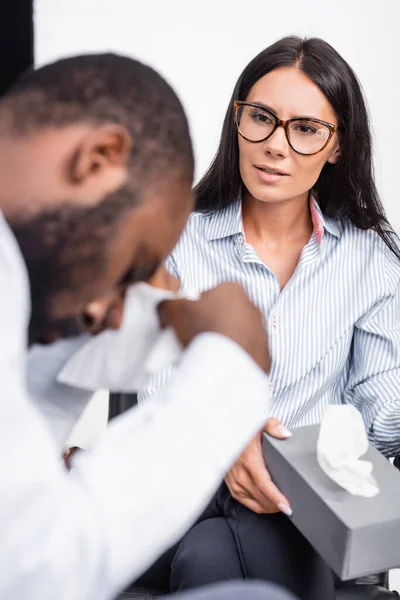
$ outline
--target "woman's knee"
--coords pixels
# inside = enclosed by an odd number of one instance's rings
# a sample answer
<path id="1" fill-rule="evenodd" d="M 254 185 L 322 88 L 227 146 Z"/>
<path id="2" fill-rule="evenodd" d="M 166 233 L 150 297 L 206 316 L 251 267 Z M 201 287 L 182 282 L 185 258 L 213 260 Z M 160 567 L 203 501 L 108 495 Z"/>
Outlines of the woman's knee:
<path id="1" fill-rule="evenodd" d="M 172 563 L 170 584 L 170 588 L 173 592 L 201 586 L 225 580 L 242 578 L 242 573 L 235 543 L 226 521 L 222 518 L 214 518 L 202 522 L 194 526 L 183 539 L 178 548 Z"/>
<path id="2" fill-rule="evenodd" d="M 210 600 L 237 600 L 296 600 L 292 594 L 285 590 L 274 585 L 263 582 L 233 582 L 230 584 L 221 585 L 220 589 L 221 595 L 215 594 L 217 595 L 210 594 Z"/>
<path id="3" fill-rule="evenodd" d="M 296 600 L 294 596 L 280 588 L 266 583 L 256 582 L 240 582 L 221 583 L 216 585 L 208 586 L 200 590 L 177 595 L 175 600 Z"/>

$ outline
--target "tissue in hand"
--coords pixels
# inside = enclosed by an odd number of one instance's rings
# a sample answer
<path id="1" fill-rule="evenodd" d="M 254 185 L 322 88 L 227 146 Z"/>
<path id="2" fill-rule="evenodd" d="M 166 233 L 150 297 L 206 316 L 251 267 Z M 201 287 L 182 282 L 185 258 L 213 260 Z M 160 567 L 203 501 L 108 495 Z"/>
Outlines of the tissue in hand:
<path id="1" fill-rule="evenodd" d="M 321 425 L 317 446 L 317 459 L 320 466 L 327 476 L 351 494 L 366 497 L 372 497 L 379 493 L 379 488 L 372 474 L 373 467 L 371 462 L 360 460 L 360 457 L 366 453 L 369 445 L 362 416 L 353 405 L 331 405 L 327 410 Z"/>
<path id="2" fill-rule="evenodd" d="M 157 310 L 158 304 L 164 300 L 184 298 L 195 300 L 199 295 L 186 293 L 182 291 L 173 292 L 150 286 L 144 282 L 133 285 L 128 291 L 125 300 L 123 324 L 119 330 L 107 330 L 92 338 L 70 359 L 58 375 L 58 381 L 68 385 L 94 391 L 100 388 L 121 392 L 136 392 L 143 388 L 150 374 L 155 372 L 177 361 L 181 354 L 182 348 L 172 329 L 161 330 Z"/>

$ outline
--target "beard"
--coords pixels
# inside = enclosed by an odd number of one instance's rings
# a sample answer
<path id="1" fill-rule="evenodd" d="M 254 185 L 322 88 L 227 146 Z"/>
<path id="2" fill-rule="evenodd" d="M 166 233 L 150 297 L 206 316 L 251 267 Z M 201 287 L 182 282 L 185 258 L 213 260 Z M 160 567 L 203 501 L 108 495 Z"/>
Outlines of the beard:
<path id="1" fill-rule="evenodd" d="M 61 338 L 63 339 L 81 336 L 84 331 L 79 319 L 74 317 L 63 319 L 53 319 L 45 314 L 32 312 L 31 318 L 28 330 L 28 345 L 38 344 L 45 345 L 54 343 Z"/>
<path id="2" fill-rule="evenodd" d="M 19 245 L 27 267 L 30 282 L 31 300 L 31 317 L 28 335 L 29 343 L 50 343 L 61 337 L 74 337 L 83 332 L 79 316 L 73 308 L 82 304 L 82 300 L 93 301 L 96 297 L 96 282 L 100 281 L 106 270 L 109 244 L 115 239 L 121 218 L 135 203 L 135 195 L 130 187 L 124 186 L 98 204 L 88 207 L 81 207 L 75 203 L 66 201 L 28 218 L 16 217 L 8 221 Z M 62 319 L 53 317 L 58 297 L 64 294 L 73 300 L 71 308 L 71 314 Z"/>

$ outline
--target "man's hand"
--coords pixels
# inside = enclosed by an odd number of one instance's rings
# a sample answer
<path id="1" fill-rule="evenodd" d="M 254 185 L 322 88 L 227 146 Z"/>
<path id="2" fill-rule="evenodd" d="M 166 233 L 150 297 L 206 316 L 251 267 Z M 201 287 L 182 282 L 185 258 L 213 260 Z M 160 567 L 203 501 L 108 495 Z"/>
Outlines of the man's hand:
<path id="1" fill-rule="evenodd" d="M 225 481 L 233 497 L 242 504 L 254 512 L 260 514 L 266 514 L 275 513 L 280 511 L 291 517 L 292 511 L 288 501 L 273 483 L 265 466 L 262 450 L 262 432 L 260 432 L 250 443 L 226 476 Z M 290 437 L 290 433 L 276 418 L 270 418 L 265 426 L 264 431 L 276 438 L 283 439 Z"/>
<path id="2" fill-rule="evenodd" d="M 160 320 L 163 326 L 171 325 L 174 329 L 184 348 L 199 334 L 203 332 L 215 332 L 230 338 L 244 349 L 264 371 L 268 372 L 270 367 L 270 360 L 267 335 L 263 323 L 261 313 L 251 302 L 242 287 L 236 283 L 224 283 L 211 290 L 202 294 L 199 300 L 195 301 L 181 300 L 166 301 L 160 304 L 159 309 Z"/>
<path id="3" fill-rule="evenodd" d="M 107 329 L 119 329 L 123 321 L 126 290 L 118 290 L 103 297 L 90 302 L 87 306 L 81 318 L 83 329 L 93 335 L 96 335 Z M 155 273 L 147 283 L 154 287 L 165 289 L 171 291 L 175 291 L 179 290 L 180 284 L 179 280 L 168 272 L 164 264 L 161 264 Z"/>
<path id="4" fill-rule="evenodd" d="M 77 452 L 83 450 L 80 448 L 75 446 L 70 448 L 63 453 L 63 458 L 65 467 L 69 470 L 70 470 L 72 466 L 71 462 L 72 458 L 75 454 Z"/>

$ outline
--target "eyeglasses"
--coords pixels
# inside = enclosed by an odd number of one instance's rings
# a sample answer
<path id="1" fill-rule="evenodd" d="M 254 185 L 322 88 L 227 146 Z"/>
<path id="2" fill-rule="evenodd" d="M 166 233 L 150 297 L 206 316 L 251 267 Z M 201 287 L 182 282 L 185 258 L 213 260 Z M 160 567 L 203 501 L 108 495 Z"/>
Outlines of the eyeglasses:
<path id="1" fill-rule="evenodd" d="M 238 101 L 234 101 L 234 121 L 238 132 L 240 136 L 250 142 L 256 143 L 264 141 L 271 137 L 278 127 L 283 126 L 287 140 L 291 148 L 297 153 L 303 155 L 313 155 L 322 151 L 329 143 L 333 135 L 339 128 L 338 126 L 321 120 L 301 117 L 297 117 L 284 121 L 278 118 L 275 114 L 256 103 Z"/>

